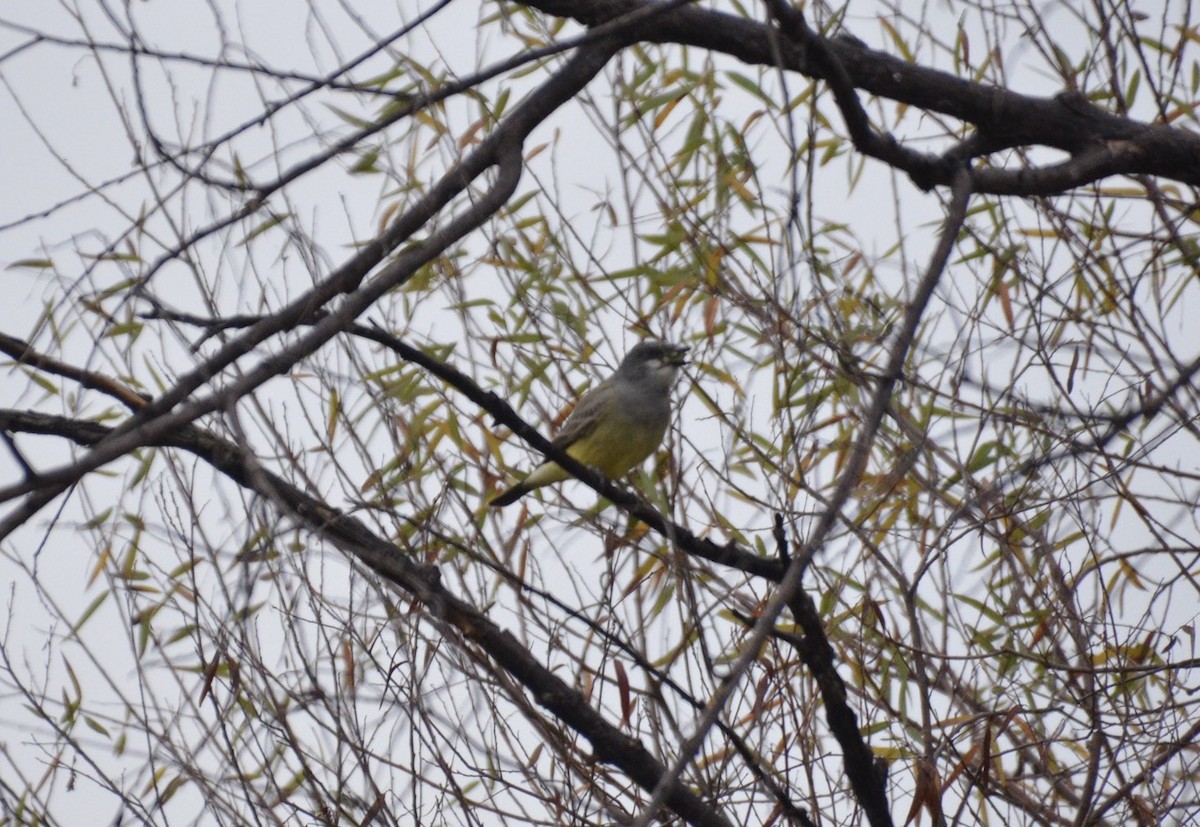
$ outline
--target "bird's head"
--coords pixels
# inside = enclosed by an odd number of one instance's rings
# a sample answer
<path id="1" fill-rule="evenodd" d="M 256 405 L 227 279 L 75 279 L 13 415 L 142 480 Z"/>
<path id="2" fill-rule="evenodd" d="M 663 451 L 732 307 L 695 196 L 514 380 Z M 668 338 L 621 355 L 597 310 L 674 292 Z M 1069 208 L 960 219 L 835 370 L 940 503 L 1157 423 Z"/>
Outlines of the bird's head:
<path id="1" fill-rule="evenodd" d="M 645 373 L 666 378 L 673 378 L 678 370 L 687 363 L 686 355 L 690 348 L 687 346 L 663 342 L 656 340 L 648 340 L 640 343 L 627 353 L 620 366 L 620 372 L 628 374 L 641 374 Z"/>

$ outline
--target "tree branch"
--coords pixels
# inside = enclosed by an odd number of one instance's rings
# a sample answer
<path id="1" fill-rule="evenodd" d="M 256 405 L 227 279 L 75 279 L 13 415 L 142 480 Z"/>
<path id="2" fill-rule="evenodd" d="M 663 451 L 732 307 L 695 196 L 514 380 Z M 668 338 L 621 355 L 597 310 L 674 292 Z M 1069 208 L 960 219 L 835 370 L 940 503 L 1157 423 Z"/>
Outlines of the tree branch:
<path id="1" fill-rule="evenodd" d="M 548 669 L 510 634 L 473 606 L 450 592 L 442 585 L 436 568 L 418 563 L 416 555 L 380 538 L 360 521 L 334 509 L 262 467 L 242 448 L 193 426 L 185 426 L 146 444 L 182 449 L 198 457 L 240 485 L 269 498 L 321 536 L 421 602 L 431 616 L 453 628 L 465 640 L 476 644 L 525 688 L 542 707 L 590 741 L 596 760 L 614 765 L 646 790 L 653 790 L 665 776 L 665 767 L 636 740 L 620 731 L 584 700 L 583 695 Z M 30 412 L 0 409 L 0 430 L 61 436 L 82 445 L 100 445 L 115 430 L 93 422 Z M 682 784 L 674 783 L 663 804 L 689 823 L 706 827 L 732 827 L 725 817 Z"/>
<path id="2" fill-rule="evenodd" d="M 521 147 L 529 133 L 588 83 L 610 58 L 617 44 L 606 39 L 581 48 L 563 68 L 521 102 L 475 150 L 444 175 L 420 201 L 315 288 L 247 330 L 177 382 L 173 388 L 151 402 L 74 463 L 42 474 L 35 480 L 0 488 L 0 503 L 31 491 L 30 499 L 0 522 L 1 539 L 79 477 L 204 415 L 224 407 L 227 399 L 237 399 L 290 368 L 343 330 L 378 300 L 483 222 L 508 201 L 517 188 L 522 166 Z M 212 394 L 168 413 L 196 390 L 268 338 L 298 326 L 342 291 L 349 294 L 336 309 L 314 323 L 307 333 Z M 428 222 L 469 184 L 494 166 L 498 170 L 491 188 L 459 215 L 392 259 L 369 283 L 359 286 L 369 271 Z"/>
<path id="3" fill-rule="evenodd" d="M 1071 153 L 1072 161 L 1043 168 L 1012 169 L 989 167 L 971 171 L 971 190 L 981 194 L 1042 195 L 1057 193 L 1117 174 L 1147 174 L 1200 186 L 1200 134 L 1170 126 L 1146 123 L 1112 114 L 1092 104 L 1079 93 L 1068 91 L 1053 97 L 1032 97 L 989 84 L 973 82 L 871 49 L 851 36 L 824 39 L 812 31 L 773 50 L 768 24 L 695 6 L 686 6 L 652 18 L 639 32 L 643 41 L 696 46 L 735 57 L 750 65 L 777 67 L 781 56 L 785 69 L 830 82 L 842 107 L 846 102 L 844 85 L 835 75 L 843 71 L 850 87 L 926 111 L 949 116 L 976 127 L 977 133 L 967 145 L 973 157 L 1018 147 L 1043 146 Z M 882 160 L 907 172 L 918 187 L 951 186 L 957 163 L 929 163 L 932 157 L 894 146 L 885 137 L 868 143 Z M 526 5 L 592 26 L 651 4 L 647 0 L 530 0 Z M 950 147 L 946 161 L 964 160 L 962 147 Z M 846 121 L 854 131 L 857 120 L 852 114 Z"/>

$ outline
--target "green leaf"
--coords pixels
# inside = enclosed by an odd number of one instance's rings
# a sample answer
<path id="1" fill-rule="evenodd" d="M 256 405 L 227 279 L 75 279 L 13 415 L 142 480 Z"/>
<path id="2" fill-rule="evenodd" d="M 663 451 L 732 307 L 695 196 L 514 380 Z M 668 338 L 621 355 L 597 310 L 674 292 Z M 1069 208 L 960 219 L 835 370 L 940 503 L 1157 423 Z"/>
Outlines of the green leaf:
<path id="1" fill-rule="evenodd" d="M 105 590 L 95 598 L 84 611 L 76 622 L 72 627 L 71 634 L 76 635 L 108 598 L 111 592 L 107 590 Z"/>
<path id="2" fill-rule="evenodd" d="M 777 108 L 778 103 L 765 92 L 756 81 L 745 75 L 734 71 L 730 71 L 725 74 L 733 83 L 751 94 L 772 109 Z"/>
<path id="3" fill-rule="evenodd" d="M 377 147 L 369 150 L 362 154 L 356 163 L 350 167 L 349 171 L 351 175 L 366 174 L 376 174 L 382 171 L 377 162 L 381 153 L 380 149 Z"/>
<path id="4" fill-rule="evenodd" d="M 258 236 L 279 225 L 291 217 L 291 213 L 283 213 L 281 214 L 273 214 L 265 221 L 256 227 L 236 245 L 243 246 Z"/>
<path id="5" fill-rule="evenodd" d="M 54 265 L 51 259 L 36 259 L 31 258 L 27 259 L 22 259 L 11 263 L 5 268 L 6 270 L 21 269 L 52 269 Z"/>

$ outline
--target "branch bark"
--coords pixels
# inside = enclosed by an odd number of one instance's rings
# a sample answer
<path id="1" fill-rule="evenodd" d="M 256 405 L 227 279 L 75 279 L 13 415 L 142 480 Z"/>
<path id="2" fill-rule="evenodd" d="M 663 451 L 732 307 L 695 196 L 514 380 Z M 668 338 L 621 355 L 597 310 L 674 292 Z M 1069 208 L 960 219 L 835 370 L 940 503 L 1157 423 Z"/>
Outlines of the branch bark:
<path id="1" fill-rule="evenodd" d="M 223 407 L 229 400 L 239 398 L 302 360 L 347 327 L 386 293 L 407 281 L 421 267 L 477 227 L 508 201 L 518 185 L 522 167 L 521 148 L 529 133 L 561 105 L 575 96 L 604 66 L 619 44 L 607 39 L 584 45 L 564 67 L 518 105 L 474 151 L 444 175 L 426 196 L 312 290 L 269 317 L 249 328 L 147 405 L 74 463 L 0 489 L 0 503 L 30 493 L 29 498 L 0 522 L 0 539 L 10 533 L 83 475 L 138 448 L 158 441 L 171 431 Z M 267 339 L 300 325 L 341 293 L 349 293 L 337 308 L 315 323 L 305 335 L 210 395 L 179 407 L 189 396 Z M 359 286 L 370 270 L 419 230 L 473 182 L 494 166 L 497 178 L 486 193 L 448 223 L 395 257 L 369 283 Z"/>
<path id="2" fill-rule="evenodd" d="M 526 689 L 538 703 L 565 724 L 589 740 L 595 760 L 614 765 L 644 789 L 653 790 L 665 778 L 666 769 L 641 743 L 610 723 L 586 702 L 581 693 L 549 670 L 514 637 L 473 606 L 450 592 L 441 582 L 437 568 L 417 563 L 417 555 L 382 539 L 360 521 L 338 511 L 262 467 L 240 447 L 191 425 L 161 436 L 149 445 L 182 449 L 203 460 L 235 482 L 269 499 L 316 533 L 422 603 L 430 615 L 460 636 L 463 644 L 476 644 Z M 82 445 L 102 444 L 115 430 L 93 422 L 31 412 L 0 409 L 0 430 L 60 436 Z M 717 810 L 685 786 L 675 782 L 664 799 L 665 806 L 690 824 L 706 827 L 731 827 L 731 823 Z"/>
<path id="3" fill-rule="evenodd" d="M 971 169 L 971 189 L 978 194 L 1052 195 L 1114 175 L 1151 175 L 1200 186 L 1200 135 L 1187 130 L 1125 118 L 1102 109 L 1071 89 L 1052 97 L 1030 96 L 989 84 L 974 82 L 874 50 L 849 35 L 826 39 L 815 33 L 800 35 L 793 27 L 778 51 L 772 49 L 769 24 L 689 5 L 648 19 L 639 33 L 643 41 L 694 46 L 725 54 L 751 65 L 776 66 L 781 56 L 784 69 L 835 83 L 839 65 L 852 88 L 925 111 L 949 116 L 976 128 L 971 140 L 953 143 L 941 157 L 905 151 L 888 136 L 881 136 L 881 159 L 907 172 L 918 187 L 951 186 L 959 162 L 1013 148 L 1039 146 L 1062 150 L 1071 156 L 1067 161 L 1042 167 L 1012 168 L 989 166 Z M 594 26 L 649 5 L 645 0 L 532 0 L 524 5 Z"/>

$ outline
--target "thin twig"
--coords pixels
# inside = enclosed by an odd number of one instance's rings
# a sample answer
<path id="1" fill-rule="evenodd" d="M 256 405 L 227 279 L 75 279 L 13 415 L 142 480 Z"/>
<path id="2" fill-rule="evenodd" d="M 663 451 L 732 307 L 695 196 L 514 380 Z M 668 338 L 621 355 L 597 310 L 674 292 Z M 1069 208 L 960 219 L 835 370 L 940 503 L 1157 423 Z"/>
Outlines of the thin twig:
<path id="1" fill-rule="evenodd" d="M 970 176 L 966 167 L 960 167 L 953 188 L 947 218 L 927 271 L 907 307 L 904 319 L 890 350 L 888 362 L 864 419 L 853 449 L 836 488 L 811 535 L 789 565 L 786 574 L 764 608 L 754 628 L 743 645 L 742 651 L 718 686 L 695 726 L 693 734 L 680 745 L 677 759 L 632 827 L 646 827 L 662 802 L 662 796 L 676 785 L 683 772 L 694 758 L 736 685 L 757 658 L 782 610 L 798 595 L 805 570 L 817 551 L 823 547 L 826 535 L 840 517 L 840 513 L 860 479 L 896 382 L 900 377 L 923 313 L 943 272 L 965 217 L 970 194 Z M 856 730 L 853 739 L 846 741 L 843 727 L 833 731 L 845 751 L 847 771 L 856 795 L 871 824 L 878 827 L 891 824 L 891 818 L 886 806 L 871 806 L 881 798 L 880 786 L 867 750 Z M 838 693 L 830 681 L 817 679 L 827 702 Z M 805 627 L 806 636 L 825 635 L 817 622 L 816 628 Z M 865 750 L 868 760 L 864 763 L 858 759 Z"/>

